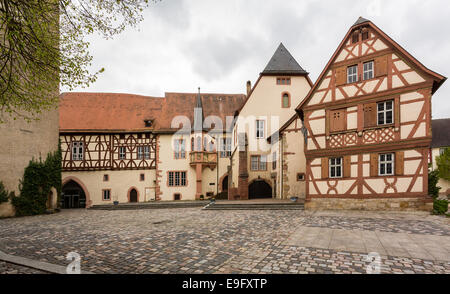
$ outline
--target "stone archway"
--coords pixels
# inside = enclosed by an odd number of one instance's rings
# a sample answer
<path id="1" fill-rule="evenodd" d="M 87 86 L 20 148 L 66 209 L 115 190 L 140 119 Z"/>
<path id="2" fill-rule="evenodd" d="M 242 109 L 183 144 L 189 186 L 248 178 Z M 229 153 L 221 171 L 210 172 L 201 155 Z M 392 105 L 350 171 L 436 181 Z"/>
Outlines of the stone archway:
<path id="1" fill-rule="evenodd" d="M 62 188 L 61 201 L 61 208 L 65 209 L 80 208 L 86 208 L 86 195 L 83 189 L 77 182 L 73 180 L 69 180 L 64 184 Z"/>
<path id="2" fill-rule="evenodd" d="M 248 191 L 249 189 L 248 198 L 249 199 L 255 199 L 272 198 L 272 189 L 271 185 L 264 180 L 262 179 L 258 179 L 249 184 Z"/>
<path id="3" fill-rule="evenodd" d="M 72 181 L 79 185 L 83 191 L 84 192 L 85 200 L 85 207 L 88 208 L 92 205 L 92 201 L 90 197 L 90 194 L 88 190 L 82 181 L 76 177 L 72 176 L 71 176 L 64 178 L 62 182 L 62 187 L 63 187 L 68 183 L 71 181 Z M 62 194 L 61 196 L 60 202 L 61 204 L 63 200 L 63 196 Z M 63 195 L 64 190 L 62 188 L 62 193 Z"/>

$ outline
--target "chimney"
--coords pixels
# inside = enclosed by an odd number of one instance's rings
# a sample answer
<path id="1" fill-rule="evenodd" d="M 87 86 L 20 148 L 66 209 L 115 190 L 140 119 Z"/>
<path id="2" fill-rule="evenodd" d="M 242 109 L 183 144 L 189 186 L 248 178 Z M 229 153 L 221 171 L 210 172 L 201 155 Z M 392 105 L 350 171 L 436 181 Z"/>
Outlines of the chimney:
<path id="1" fill-rule="evenodd" d="M 247 95 L 248 97 L 251 91 L 251 81 L 247 81 L 246 85 L 247 91 Z"/>

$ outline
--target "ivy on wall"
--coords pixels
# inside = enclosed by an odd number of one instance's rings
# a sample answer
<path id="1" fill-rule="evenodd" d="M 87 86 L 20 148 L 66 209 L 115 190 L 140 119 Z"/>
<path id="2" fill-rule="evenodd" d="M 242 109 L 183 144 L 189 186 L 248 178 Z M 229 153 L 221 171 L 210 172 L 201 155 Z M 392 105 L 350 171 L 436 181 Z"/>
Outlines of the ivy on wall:
<path id="1" fill-rule="evenodd" d="M 61 192 L 61 150 L 60 145 L 57 151 L 49 153 L 45 161 L 32 159 L 29 164 L 25 169 L 23 178 L 20 183 L 20 196 L 18 197 L 12 196 L 11 201 L 16 211 L 16 216 L 34 215 L 46 213 L 47 207 L 47 203 L 48 197 L 51 193 L 51 188 L 54 187 L 57 191 L 57 203 L 59 203 Z"/>
<path id="2" fill-rule="evenodd" d="M 443 153 L 440 156 L 436 157 L 437 169 L 439 173 L 439 177 L 446 180 L 450 181 L 450 147 L 446 147 L 448 148 L 445 148 Z"/>
<path id="3" fill-rule="evenodd" d="M 437 184 L 439 180 L 439 172 L 436 170 L 431 170 L 433 171 L 429 171 L 428 178 L 428 192 L 433 198 L 437 198 L 439 195 L 439 190 L 442 188 L 438 186 L 437 185 Z"/>
<path id="4" fill-rule="evenodd" d="M 0 180 L 0 204 L 8 201 L 13 194 L 13 192 L 10 192 L 5 189 L 4 185 Z"/>

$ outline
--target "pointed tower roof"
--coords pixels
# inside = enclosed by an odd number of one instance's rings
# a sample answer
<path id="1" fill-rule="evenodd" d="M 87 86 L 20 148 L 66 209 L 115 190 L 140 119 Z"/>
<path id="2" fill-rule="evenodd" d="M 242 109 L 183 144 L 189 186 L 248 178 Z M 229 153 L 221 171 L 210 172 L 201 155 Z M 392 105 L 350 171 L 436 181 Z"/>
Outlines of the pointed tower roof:
<path id="1" fill-rule="evenodd" d="M 369 22 L 371 21 L 360 16 L 356 22 L 355 22 L 353 26 L 354 26 L 364 23 Z"/>
<path id="2" fill-rule="evenodd" d="M 262 73 L 263 74 L 308 74 L 298 63 L 281 42 L 280 44 Z"/>
<path id="3" fill-rule="evenodd" d="M 204 122 L 203 109 L 202 100 L 200 92 L 200 86 L 198 89 L 198 93 L 195 106 L 194 109 L 194 119 L 193 130 L 201 132 L 203 129 L 203 120 Z"/>

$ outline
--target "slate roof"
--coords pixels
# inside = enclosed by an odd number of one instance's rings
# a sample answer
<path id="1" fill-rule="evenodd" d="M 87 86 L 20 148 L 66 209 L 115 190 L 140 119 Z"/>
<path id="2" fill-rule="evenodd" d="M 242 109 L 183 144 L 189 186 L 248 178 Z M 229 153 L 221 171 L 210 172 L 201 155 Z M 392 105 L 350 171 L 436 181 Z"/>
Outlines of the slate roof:
<path id="1" fill-rule="evenodd" d="M 371 21 L 360 16 L 356 22 L 355 22 L 353 26 L 355 26 L 366 22 L 370 22 Z"/>
<path id="2" fill-rule="evenodd" d="M 61 94 L 59 108 L 60 117 L 59 122 L 60 131 L 70 132 L 99 131 L 120 131 L 143 130 L 152 130 L 156 132 L 175 132 L 177 127 L 172 128 L 172 119 L 177 116 L 184 116 L 188 118 L 193 126 L 194 108 L 198 102 L 198 93 L 165 93 L 165 97 L 153 97 L 129 94 L 109 93 L 94 93 L 73 92 Z M 245 99 L 245 94 L 211 94 L 201 93 L 200 98 L 204 117 L 212 115 L 219 117 L 225 126 L 227 116 L 233 116 L 235 110 L 241 106 Z M 145 126 L 145 119 L 153 119 L 153 125 L 149 128 Z"/>
<path id="3" fill-rule="evenodd" d="M 440 119 L 432 120 L 432 137 L 431 148 L 446 147 L 450 147 L 450 118 L 445 118 L 447 119 Z"/>
<path id="4" fill-rule="evenodd" d="M 308 74 L 299 64 L 285 47 L 281 42 L 280 44 L 262 73 L 263 74 Z"/>

